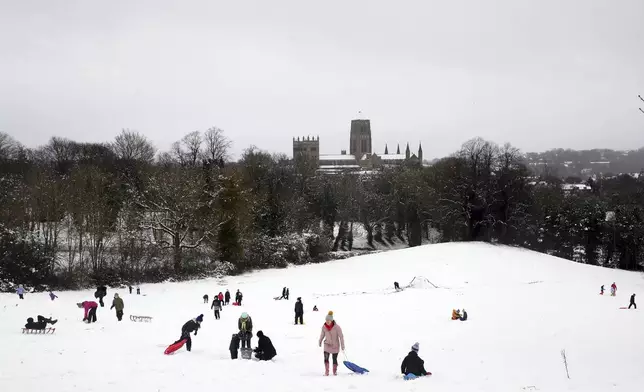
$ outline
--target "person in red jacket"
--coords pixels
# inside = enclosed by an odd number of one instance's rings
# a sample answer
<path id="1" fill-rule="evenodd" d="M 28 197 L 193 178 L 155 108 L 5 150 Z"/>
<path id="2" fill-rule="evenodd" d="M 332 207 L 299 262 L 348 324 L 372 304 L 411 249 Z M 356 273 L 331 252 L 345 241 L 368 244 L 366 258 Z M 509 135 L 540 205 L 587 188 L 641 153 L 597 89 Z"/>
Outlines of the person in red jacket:
<path id="1" fill-rule="evenodd" d="M 616 294 L 617 287 L 614 281 L 611 286 L 611 296 L 615 296 Z"/>
<path id="2" fill-rule="evenodd" d="M 96 312 L 98 305 L 96 302 L 92 301 L 85 301 L 81 303 L 77 303 L 77 306 L 84 309 L 84 316 L 83 321 L 89 323 L 96 322 L 97 318 L 96 317 Z"/>

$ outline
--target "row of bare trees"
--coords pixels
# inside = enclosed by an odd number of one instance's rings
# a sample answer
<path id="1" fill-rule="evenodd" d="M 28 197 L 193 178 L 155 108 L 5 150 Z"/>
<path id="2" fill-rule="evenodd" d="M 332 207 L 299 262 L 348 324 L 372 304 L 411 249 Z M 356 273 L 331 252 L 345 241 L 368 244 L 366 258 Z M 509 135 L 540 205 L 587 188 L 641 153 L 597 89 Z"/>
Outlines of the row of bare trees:
<path id="1" fill-rule="evenodd" d="M 3 250 L 2 276 L 14 283 L 47 283 L 69 286 L 105 281 L 152 280 L 220 271 L 228 273 L 323 259 L 328 251 L 385 248 L 399 241 L 416 247 L 437 234 L 442 241 L 484 241 L 523 246 L 588 263 L 639 269 L 644 255 L 643 181 L 628 176 L 591 182 L 593 191 L 566 193 L 553 172 L 536 179 L 525 166 L 521 152 L 509 145 L 500 146 L 481 139 L 467 141 L 458 152 L 429 167 L 404 166 L 366 173 L 318 174 L 315 162 L 294 162 L 285 156 L 270 154 L 255 147 L 247 148 L 236 163 L 229 160 L 230 141 L 221 129 L 212 127 L 204 132 L 191 132 L 172 145 L 171 151 L 157 152 L 150 141 L 137 132 L 125 130 L 109 144 L 79 143 L 54 136 L 46 146 L 30 151 L 5 134 L 0 134 L 0 228 Z M 365 232 L 366 243 L 354 241 L 356 234 Z M 612 212 L 615 219 L 608 222 L 601 216 Z"/>

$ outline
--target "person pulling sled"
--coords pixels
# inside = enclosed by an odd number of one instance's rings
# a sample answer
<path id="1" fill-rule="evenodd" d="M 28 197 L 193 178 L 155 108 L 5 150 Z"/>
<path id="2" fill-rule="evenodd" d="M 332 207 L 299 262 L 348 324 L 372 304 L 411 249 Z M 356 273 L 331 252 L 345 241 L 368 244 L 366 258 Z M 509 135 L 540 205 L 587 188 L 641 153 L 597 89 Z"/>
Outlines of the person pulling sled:
<path id="1" fill-rule="evenodd" d="M 637 306 L 635 302 L 635 294 L 632 294 L 631 298 L 630 296 L 630 301 L 628 309 L 632 308 L 630 307 L 633 306 L 634 306 L 635 309 L 637 309 Z"/>
<path id="2" fill-rule="evenodd" d="M 176 341 L 172 344 L 178 343 L 184 340 L 186 341 L 185 343 L 187 351 L 191 352 L 192 342 L 190 335 L 193 331 L 195 336 L 196 336 L 201 324 L 203 320 L 203 313 L 197 317 L 186 322 L 182 327 L 181 333 L 181 337 Z"/>
<path id="3" fill-rule="evenodd" d="M 345 351 L 345 346 L 343 334 L 341 327 L 334 321 L 333 312 L 330 310 L 325 318 L 325 322 L 322 327 L 321 333 L 319 339 L 319 345 L 321 348 L 324 341 L 324 354 L 325 376 L 329 376 L 329 358 L 332 357 L 333 361 L 333 374 L 337 376 L 338 358 L 339 350 Z"/>

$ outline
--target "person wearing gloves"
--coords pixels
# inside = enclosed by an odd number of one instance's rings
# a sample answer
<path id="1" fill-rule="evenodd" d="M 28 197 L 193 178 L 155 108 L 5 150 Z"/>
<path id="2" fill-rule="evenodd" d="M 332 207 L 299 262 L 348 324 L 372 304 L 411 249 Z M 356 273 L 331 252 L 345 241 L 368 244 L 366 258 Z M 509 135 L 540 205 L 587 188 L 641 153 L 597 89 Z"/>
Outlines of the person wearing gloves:
<path id="1" fill-rule="evenodd" d="M 123 299 L 119 297 L 120 296 L 116 293 L 115 292 L 112 307 L 111 305 L 110 309 L 116 308 L 116 316 L 118 320 L 118 321 L 122 321 L 123 314 L 124 308 L 124 304 Z"/>
<path id="2" fill-rule="evenodd" d="M 345 351 L 345 346 L 343 334 L 341 327 L 334 321 L 333 312 L 330 310 L 325 318 L 325 322 L 322 327 L 319 339 L 319 346 L 321 347 L 324 342 L 324 354 L 325 376 L 329 376 L 329 359 L 332 355 L 333 361 L 333 374 L 337 376 L 338 358 L 339 350 Z"/>
<path id="3" fill-rule="evenodd" d="M 96 322 L 97 318 L 96 317 L 96 313 L 98 305 L 95 301 L 85 301 L 81 303 L 77 303 L 77 306 L 84 309 L 84 316 L 83 321 L 87 321 L 87 323 L 89 323 Z"/>
<path id="4" fill-rule="evenodd" d="M 255 350 L 256 358 L 263 361 L 268 361 L 275 357 L 277 353 L 272 343 L 271 339 L 263 334 L 261 330 L 257 332 L 258 341 L 258 345 Z"/>
<path id="5" fill-rule="evenodd" d="M 238 321 L 239 336 L 241 341 L 241 348 L 251 348 L 251 344 L 252 332 L 253 327 L 252 320 L 249 315 L 244 311 Z"/>
<path id="6" fill-rule="evenodd" d="M 188 352 L 191 352 L 192 342 L 190 335 L 190 333 L 194 332 L 195 337 L 199 329 L 200 325 L 203 320 L 203 313 L 196 318 L 188 321 L 182 327 L 181 333 L 181 337 L 176 341 L 172 344 L 175 344 L 185 339 L 186 341 L 186 348 Z"/>

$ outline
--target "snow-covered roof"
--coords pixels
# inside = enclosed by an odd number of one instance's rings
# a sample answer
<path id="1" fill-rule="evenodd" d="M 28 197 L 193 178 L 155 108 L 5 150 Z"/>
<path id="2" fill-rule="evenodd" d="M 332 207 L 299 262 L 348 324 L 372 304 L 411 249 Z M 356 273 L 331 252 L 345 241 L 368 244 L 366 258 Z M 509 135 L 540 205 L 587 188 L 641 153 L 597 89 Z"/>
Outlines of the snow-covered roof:
<path id="1" fill-rule="evenodd" d="M 380 154 L 380 158 L 384 160 L 403 160 L 407 159 L 405 154 L 391 154 L 383 155 L 385 154 L 381 155 Z"/>
<path id="2" fill-rule="evenodd" d="M 320 164 L 319 169 L 325 170 L 330 169 L 345 169 L 356 168 L 360 168 L 360 166 L 358 165 L 321 165 Z"/>
<path id="3" fill-rule="evenodd" d="M 348 160 L 355 161 L 356 159 L 354 155 L 342 154 L 333 154 L 329 155 L 320 155 L 319 158 L 320 161 L 333 161 Z"/>
<path id="4" fill-rule="evenodd" d="M 577 189 L 582 190 L 589 190 L 592 188 L 591 187 L 585 184 L 563 184 L 562 187 L 562 189 L 567 190 Z"/>
<path id="5" fill-rule="evenodd" d="M 610 161 L 592 161 L 589 163 L 594 164 L 610 164 Z"/>

